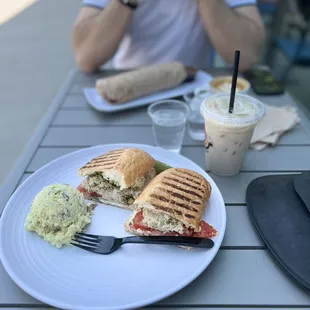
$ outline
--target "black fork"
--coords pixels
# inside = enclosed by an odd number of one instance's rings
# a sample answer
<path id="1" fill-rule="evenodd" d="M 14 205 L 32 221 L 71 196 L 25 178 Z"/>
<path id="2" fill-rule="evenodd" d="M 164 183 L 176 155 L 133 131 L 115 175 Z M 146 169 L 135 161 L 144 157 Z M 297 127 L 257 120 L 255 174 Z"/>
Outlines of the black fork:
<path id="1" fill-rule="evenodd" d="M 123 244 L 127 243 L 142 244 L 154 244 L 169 245 L 189 247 L 209 249 L 213 247 L 214 243 L 211 239 L 205 238 L 190 237 L 172 236 L 153 236 L 143 237 L 135 236 L 120 238 L 109 236 L 103 236 L 81 233 L 77 233 L 71 243 L 71 244 L 84 250 L 99 254 L 109 254 L 115 251 L 120 248 Z"/>

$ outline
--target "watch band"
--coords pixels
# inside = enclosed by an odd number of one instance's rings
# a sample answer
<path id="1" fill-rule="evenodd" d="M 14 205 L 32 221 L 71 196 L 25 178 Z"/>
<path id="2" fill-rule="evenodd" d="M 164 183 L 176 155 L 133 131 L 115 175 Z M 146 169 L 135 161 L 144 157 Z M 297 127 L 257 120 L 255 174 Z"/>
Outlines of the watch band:
<path id="1" fill-rule="evenodd" d="M 135 0 L 119 0 L 122 4 L 134 10 L 137 9 L 138 5 L 137 1 Z"/>

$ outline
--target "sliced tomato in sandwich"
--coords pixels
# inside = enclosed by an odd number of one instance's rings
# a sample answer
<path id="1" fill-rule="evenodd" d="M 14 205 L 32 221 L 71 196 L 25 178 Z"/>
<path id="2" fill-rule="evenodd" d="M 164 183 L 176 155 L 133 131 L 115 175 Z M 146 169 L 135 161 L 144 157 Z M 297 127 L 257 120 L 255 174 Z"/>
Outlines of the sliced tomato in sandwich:
<path id="1" fill-rule="evenodd" d="M 209 224 L 202 220 L 200 222 L 200 228 L 201 228 L 200 232 L 194 232 L 192 236 L 194 237 L 207 238 L 211 238 L 217 236 L 218 234 L 217 230 L 214 228 Z"/>
<path id="2" fill-rule="evenodd" d="M 210 225 L 201 219 L 200 224 L 201 229 L 200 232 L 196 232 L 192 229 L 184 229 L 184 233 L 182 234 L 175 232 L 163 232 L 149 227 L 143 223 L 143 212 L 142 210 L 138 212 L 137 212 L 132 222 L 132 225 L 133 229 L 138 230 L 138 229 L 149 233 L 154 236 L 163 236 L 161 235 L 170 236 L 177 236 L 207 238 L 211 238 L 217 236 L 218 234 L 217 230 L 215 229 Z"/>
<path id="3" fill-rule="evenodd" d="M 85 189 L 83 185 L 83 183 L 81 184 L 77 187 L 77 190 L 81 192 L 84 196 L 86 198 L 90 197 L 89 198 L 93 197 L 91 198 L 101 197 L 101 195 L 95 192 L 90 192 Z"/>

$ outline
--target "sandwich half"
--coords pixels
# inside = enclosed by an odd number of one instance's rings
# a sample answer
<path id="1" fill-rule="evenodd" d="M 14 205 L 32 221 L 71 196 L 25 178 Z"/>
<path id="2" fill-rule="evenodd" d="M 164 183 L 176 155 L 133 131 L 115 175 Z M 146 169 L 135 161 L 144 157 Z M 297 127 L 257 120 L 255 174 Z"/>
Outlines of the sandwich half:
<path id="1" fill-rule="evenodd" d="M 114 150 L 93 159 L 84 166 L 80 168 L 78 172 L 80 176 L 88 176 L 77 189 L 84 194 L 84 198 L 128 209 L 133 210 L 133 203 L 150 181 L 155 177 L 156 173 L 154 168 L 155 160 L 147 153 L 139 149 L 133 148 L 126 148 L 122 149 Z"/>
<path id="2" fill-rule="evenodd" d="M 210 238 L 215 237 L 218 233 L 213 227 L 201 219 L 203 215 L 206 203 L 209 199 L 211 194 L 211 187 L 204 177 L 197 173 L 191 170 L 178 168 L 171 168 L 156 176 L 139 196 L 135 201 L 134 206 L 135 210 L 129 219 L 125 224 L 125 230 L 133 234 L 145 236 L 159 236 L 163 235 L 174 236 L 188 236 L 206 238 Z"/>

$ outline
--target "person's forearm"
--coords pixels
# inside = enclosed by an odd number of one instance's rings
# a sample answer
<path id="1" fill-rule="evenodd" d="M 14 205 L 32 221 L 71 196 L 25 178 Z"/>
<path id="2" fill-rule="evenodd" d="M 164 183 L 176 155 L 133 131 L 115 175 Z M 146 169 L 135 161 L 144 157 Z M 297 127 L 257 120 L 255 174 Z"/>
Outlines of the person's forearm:
<path id="1" fill-rule="evenodd" d="M 90 17 L 76 24 L 73 31 L 73 44 L 77 61 L 82 70 L 90 73 L 102 65 L 112 57 L 124 35 L 127 26 L 134 11 L 123 5 L 117 0 L 112 0 L 109 5 L 105 8 L 97 15 L 93 17 Z"/>
<path id="2" fill-rule="evenodd" d="M 234 59 L 234 50 L 241 50 L 240 66 L 240 70 L 244 70 L 250 68 L 257 60 L 261 51 L 261 47 L 264 37 L 264 31 L 260 24 L 243 15 L 228 7 L 224 0 L 198 0 L 199 4 L 199 11 L 206 30 L 213 45 L 219 54 L 230 64 L 232 64 Z"/>

